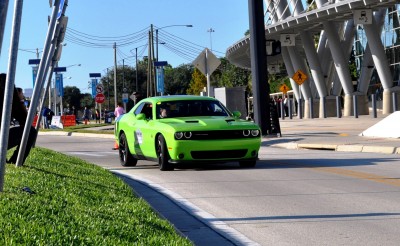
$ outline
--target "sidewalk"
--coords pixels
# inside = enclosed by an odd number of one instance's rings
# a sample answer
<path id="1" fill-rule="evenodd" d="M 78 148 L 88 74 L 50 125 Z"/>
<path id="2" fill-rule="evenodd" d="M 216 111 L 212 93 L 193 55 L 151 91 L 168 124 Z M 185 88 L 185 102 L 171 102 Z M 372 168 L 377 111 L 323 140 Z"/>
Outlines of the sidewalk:
<path id="1" fill-rule="evenodd" d="M 396 138 L 376 138 L 359 136 L 359 134 L 380 121 L 386 117 L 378 114 L 378 118 L 374 118 L 370 115 L 363 115 L 358 118 L 350 117 L 335 118 L 333 117 L 322 119 L 318 118 L 312 119 L 299 119 L 297 118 L 280 120 L 282 137 L 272 138 L 263 138 L 263 146 L 268 146 L 292 149 L 314 149 L 353 152 L 367 152 L 391 154 L 400 154 L 400 139 Z"/>

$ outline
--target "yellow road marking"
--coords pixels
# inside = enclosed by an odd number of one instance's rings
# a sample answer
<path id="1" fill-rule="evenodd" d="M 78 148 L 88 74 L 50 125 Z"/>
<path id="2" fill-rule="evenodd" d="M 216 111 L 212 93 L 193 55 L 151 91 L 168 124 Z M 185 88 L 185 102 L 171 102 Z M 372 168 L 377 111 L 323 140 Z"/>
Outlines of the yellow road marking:
<path id="1" fill-rule="evenodd" d="M 381 183 L 389 185 L 396 186 L 400 187 L 400 179 L 398 178 L 394 178 L 367 173 L 344 169 L 336 168 L 316 167 L 308 167 L 308 169 L 323 172 L 336 174 L 344 176 L 356 178 L 360 179 L 369 180 L 374 182 Z"/>

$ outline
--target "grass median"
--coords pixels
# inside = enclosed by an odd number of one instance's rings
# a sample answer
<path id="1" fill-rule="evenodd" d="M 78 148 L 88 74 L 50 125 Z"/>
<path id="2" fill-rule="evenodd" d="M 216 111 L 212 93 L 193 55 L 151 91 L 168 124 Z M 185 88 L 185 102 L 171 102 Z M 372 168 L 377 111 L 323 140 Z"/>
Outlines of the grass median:
<path id="1" fill-rule="evenodd" d="M 137 197 L 129 186 L 107 170 L 74 157 L 67 156 L 53 151 L 41 148 L 34 148 L 23 167 L 17 167 L 7 164 L 5 175 L 4 189 L 0 196 L 0 245 L 192 245 L 190 241 L 180 236 L 169 222 L 160 218 L 143 199 Z"/>

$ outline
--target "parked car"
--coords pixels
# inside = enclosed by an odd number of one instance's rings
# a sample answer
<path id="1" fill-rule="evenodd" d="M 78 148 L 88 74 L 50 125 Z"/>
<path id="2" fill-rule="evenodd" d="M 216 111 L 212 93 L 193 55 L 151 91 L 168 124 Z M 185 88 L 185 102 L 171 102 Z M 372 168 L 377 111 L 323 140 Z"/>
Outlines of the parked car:
<path id="1" fill-rule="evenodd" d="M 240 111 L 231 112 L 218 100 L 210 97 L 190 96 L 164 96 L 144 99 L 115 122 L 115 137 L 119 145 L 119 157 L 122 166 L 135 166 L 138 160 L 152 160 L 158 162 L 160 170 L 174 170 L 174 164 L 181 163 L 205 162 L 209 163 L 216 162 L 238 161 L 241 167 L 255 167 L 261 142 L 261 132 L 259 126 L 252 122 L 240 119 Z"/>

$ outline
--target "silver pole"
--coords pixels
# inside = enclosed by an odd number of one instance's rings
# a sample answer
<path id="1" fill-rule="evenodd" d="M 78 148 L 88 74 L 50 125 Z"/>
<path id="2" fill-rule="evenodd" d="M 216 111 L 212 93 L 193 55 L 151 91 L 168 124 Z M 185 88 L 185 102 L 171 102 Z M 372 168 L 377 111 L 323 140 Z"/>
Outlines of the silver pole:
<path id="1" fill-rule="evenodd" d="M 210 83 L 210 76 L 208 70 L 208 50 L 206 47 L 205 52 L 205 68 L 207 83 L 207 96 L 210 97 L 210 92 L 211 88 Z"/>
<path id="2" fill-rule="evenodd" d="M 53 9 L 52 15 L 47 34 L 46 40 L 43 51 L 41 62 L 40 62 L 37 76 L 31 102 L 31 106 L 29 108 L 27 119 L 24 129 L 23 135 L 18 155 L 16 166 L 23 166 L 23 158 L 30 130 L 30 126 L 32 125 L 33 119 L 36 113 L 36 109 L 44 81 L 44 76 L 46 68 L 45 66 L 49 64 L 48 57 L 53 55 L 54 51 L 54 46 L 51 53 L 50 48 L 52 45 L 52 37 L 55 31 L 55 27 L 57 19 L 57 15 L 59 10 L 60 0 L 55 0 L 55 3 Z M 48 59 L 46 62 L 44 58 Z"/>
<path id="3" fill-rule="evenodd" d="M 116 109 L 117 105 L 117 67 L 116 50 L 116 43 L 114 43 L 114 104 L 115 104 L 114 106 Z"/>
<path id="4" fill-rule="evenodd" d="M 2 43 L 3 40 L 5 27 L 7 14 L 8 10 L 8 6 L 9 2 L 8 0 L 0 0 L 0 53 L 1 55 Z"/>
<path id="5" fill-rule="evenodd" d="M 377 118 L 377 111 L 376 98 L 375 94 L 371 94 L 372 105 L 373 117 L 376 118 Z"/>
<path id="6" fill-rule="evenodd" d="M 1 153 L 0 164 L 1 167 L 0 172 L 0 192 L 3 192 L 5 170 L 6 156 L 8 144 L 9 132 L 11 116 L 13 95 L 16 69 L 18 52 L 21 23 L 23 3 L 23 0 L 15 0 L 13 22 L 11 36 L 10 51 L 8 65 L 8 69 L 7 73 L 6 82 L 4 94 L 3 111 L 3 115 L 1 123 L 0 136 L 0 149 Z"/>
<path id="7" fill-rule="evenodd" d="M 353 95 L 353 105 L 354 117 L 357 118 L 358 118 L 358 100 L 357 95 Z"/>

